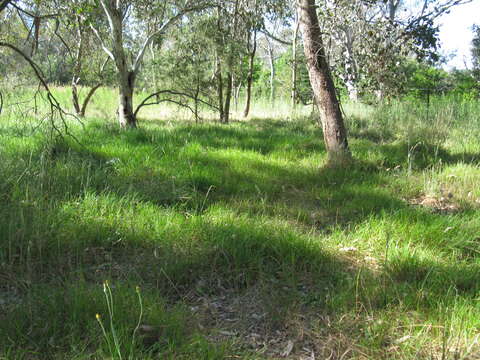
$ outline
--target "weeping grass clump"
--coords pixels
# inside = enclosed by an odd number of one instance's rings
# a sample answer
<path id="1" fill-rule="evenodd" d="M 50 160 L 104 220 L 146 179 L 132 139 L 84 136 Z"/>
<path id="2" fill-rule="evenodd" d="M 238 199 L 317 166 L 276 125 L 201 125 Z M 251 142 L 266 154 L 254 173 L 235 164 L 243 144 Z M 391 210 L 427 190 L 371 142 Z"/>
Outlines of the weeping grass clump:
<path id="1" fill-rule="evenodd" d="M 23 117 L 12 107 L 0 116 L 0 357 L 7 359 L 88 359 L 99 358 L 132 359 L 173 359 L 278 358 L 293 343 L 290 356 L 299 358 L 314 353 L 316 358 L 423 359 L 476 359 L 480 353 L 478 340 L 480 275 L 478 232 L 480 228 L 479 104 L 475 102 L 460 102 L 446 98 L 432 98 L 430 103 L 393 101 L 377 106 L 345 104 L 354 163 L 348 170 L 324 167 L 327 160 L 321 131 L 309 115 L 311 108 L 299 109 L 295 116 L 268 117 L 268 103 L 254 107 L 252 119 L 231 122 L 228 126 L 206 121 L 196 124 L 168 107 L 153 107 L 143 114 L 139 129 L 121 132 L 114 120 L 115 97 L 112 89 L 100 89 L 82 125 L 73 119 L 68 127 L 74 137 L 61 136 L 31 117 Z M 57 88 L 58 96 L 67 105 L 68 90 Z M 288 112 L 288 104 L 276 109 Z"/>

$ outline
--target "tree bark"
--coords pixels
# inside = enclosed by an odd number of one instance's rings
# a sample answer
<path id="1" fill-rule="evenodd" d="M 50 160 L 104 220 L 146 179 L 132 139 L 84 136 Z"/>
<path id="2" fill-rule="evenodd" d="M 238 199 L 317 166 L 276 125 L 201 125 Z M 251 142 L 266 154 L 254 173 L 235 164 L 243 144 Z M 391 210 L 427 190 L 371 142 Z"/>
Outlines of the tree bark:
<path id="1" fill-rule="evenodd" d="M 84 47 L 84 33 L 81 27 L 80 21 L 81 20 L 77 19 L 77 27 L 78 45 L 74 60 L 74 64 L 72 80 L 71 85 L 72 97 L 72 101 L 76 114 L 81 116 L 81 108 L 79 100 L 78 91 L 78 85 L 80 81 L 80 77 L 82 68 L 83 53 Z"/>
<path id="2" fill-rule="evenodd" d="M 253 33 L 253 40 L 250 52 L 249 53 L 249 70 L 247 80 L 246 102 L 244 111 L 243 115 L 245 118 L 248 117 L 250 110 L 251 103 L 252 87 L 253 82 L 254 62 L 256 53 L 257 45 L 257 33 L 255 30 Z"/>
<path id="3" fill-rule="evenodd" d="M 118 119 L 120 126 L 124 128 L 137 128 L 137 123 L 133 108 L 133 95 L 135 83 L 136 72 L 138 69 L 134 64 L 130 70 L 123 42 L 123 16 L 121 6 L 112 1 L 101 0 L 100 2 L 108 19 L 110 30 L 110 35 L 112 48 L 111 52 L 103 46 L 107 53 L 114 61 L 116 67 L 119 96 Z M 140 52 L 138 56 L 143 56 L 144 51 L 148 44 L 145 44 Z"/>
<path id="4" fill-rule="evenodd" d="M 359 79 L 358 71 L 358 67 L 353 49 L 354 45 L 354 35 L 351 29 L 348 28 L 344 30 L 345 37 L 346 53 L 346 70 L 347 75 L 346 76 L 345 83 L 350 100 L 357 102 L 358 100 L 358 77 Z"/>
<path id="5" fill-rule="evenodd" d="M 219 118 L 220 122 L 223 123 L 224 119 L 224 101 L 223 90 L 224 92 L 223 85 L 223 80 L 221 66 L 221 61 L 217 53 L 216 58 L 216 65 L 215 74 L 217 81 L 217 91 Z"/>
<path id="6" fill-rule="evenodd" d="M 270 71 L 270 80 L 269 78 L 270 86 L 270 103 L 273 108 L 275 101 L 275 80 L 276 74 L 275 59 L 274 48 L 272 43 L 268 37 L 265 39 L 267 40 L 268 50 L 269 59 Z"/>
<path id="7" fill-rule="evenodd" d="M 291 101 L 292 109 L 295 109 L 296 105 L 297 97 L 297 43 L 298 34 L 300 22 L 299 21 L 299 16 L 298 11 L 296 11 L 295 18 L 295 25 L 293 38 L 292 43 L 292 82 Z"/>
<path id="8" fill-rule="evenodd" d="M 119 101 L 118 118 L 120 126 L 124 128 L 137 128 L 137 120 L 134 114 L 133 107 L 133 97 L 135 78 L 135 72 L 126 70 L 124 71 L 119 71 L 118 77 L 119 79 Z"/>
<path id="9" fill-rule="evenodd" d="M 315 0 L 300 0 L 296 3 L 300 19 L 300 25 L 303 36 L 304 47 L 310 81 L 316 100 L 319 106 L 325 144 L 328 155 L 328 161 L 330 165 L 337 166 L 342 166 L 348 164 L 351 160 L 351 155 L 348 144 L 346 131 L 343 120 L 342 114 L 330 70 L 326 59 L 324 46 L 322 40 L 318 17 L 316 11 Z"/>
<path id="10" fill-rule="evenodd" d="M 231 101 L 233 90 L 233 75 L 230 71 L 227 74 L 227 80 L 225 96 L 224 113 L 223 121 L 221 121 L 225 124 L 229 124 L 230 115 L 230 111 Z"/>

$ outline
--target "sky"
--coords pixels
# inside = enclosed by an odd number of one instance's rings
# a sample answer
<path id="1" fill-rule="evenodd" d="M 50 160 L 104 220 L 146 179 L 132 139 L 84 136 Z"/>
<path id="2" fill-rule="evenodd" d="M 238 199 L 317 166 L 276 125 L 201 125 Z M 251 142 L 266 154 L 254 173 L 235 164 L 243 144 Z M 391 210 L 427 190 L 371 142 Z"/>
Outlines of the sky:
<path id="1" fill-rule="evenodd" d="M 473 2 L 468 4 L 458 6 L 453 8 L 449 14 L 445 14 L 438 21 L 440 28 L 440 32 L 441 50 L 443 54 L 455 53 L 455 55 L 446 65 L 447 70 L 455 67 L 458 69 L 464 69 L 466 63 L 467 67 L 471 67 L 471 56 L 470 51 L 473 34 L 471 29 L 473 24 L 480 24 L 480 0 L 473 0 Z"/>

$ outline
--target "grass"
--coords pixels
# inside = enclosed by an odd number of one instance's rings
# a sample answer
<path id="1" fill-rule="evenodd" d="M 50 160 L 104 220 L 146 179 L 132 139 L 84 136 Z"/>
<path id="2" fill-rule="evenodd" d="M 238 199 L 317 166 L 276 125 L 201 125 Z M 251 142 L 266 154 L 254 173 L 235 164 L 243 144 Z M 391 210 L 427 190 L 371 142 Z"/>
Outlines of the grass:
<path id="1" fill-rule="evenodd" d="M 377 107 L 345 104 L 355 165 L 347 171 L 322 167 L 326 159 L 321 131 L 308 116 L 310 109 L 300 109 L 293 119 L 283 107 L 276 107 L 276 118 L 268 118 L 269 107 L 257 107 L 253 118 L 226 126 L 210 122 L 195 124 L 167 108 L 151 108 L 141 115 L 141 129 L 123 132 L 114 124 L 113 93 L 106 88 L 97 94 L 84 125 L 69 125 L 75 138 L 51 136 L 47 124 L 36 129 L 38 122 L 19 114 L 19 107 L 9 108 L 0 118 L 0 359 L 232 359 L 314 358 L 325 359 L 477 359 L 480 355 L 480 256 L 480 186 L 479 103 L 436 99 L 429 104 L 394 102 Z M 141 327 L 137 327 L 140 309 L 136 287 L 141 289 L 142 308 Z M 112 297 L 104 297 L 104 280 L 109 280 Z M 65 89 L 57 89 L 59 98 L 66 103 L 69 97 Z M 105 335 L 95 317 L 101 315 Z"/>

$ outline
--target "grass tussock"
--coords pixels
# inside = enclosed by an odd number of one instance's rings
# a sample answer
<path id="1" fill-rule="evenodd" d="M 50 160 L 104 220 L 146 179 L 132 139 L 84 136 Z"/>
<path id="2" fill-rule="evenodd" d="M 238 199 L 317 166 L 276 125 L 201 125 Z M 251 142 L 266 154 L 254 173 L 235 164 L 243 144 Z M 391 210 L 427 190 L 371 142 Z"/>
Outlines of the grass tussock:
<path id="1" fill-rule="evenodd" d="M 345 106 L 355 164 L 346 170 L 324 167 L 326 156 L 320 128 L 307 115 L 311 109 L 299 110 L 296 116 L 257 117 L 225 126 L 205 121 L 197 125 L 164 108 L 150 108 L 136 130 L 121 132 L 111 120 L 114 104 L 109 90 L 100 90 L 83 125 L 69 124 L 73 137 L 52 136 L 47 123 L 41 125 L 10 107 L 0 118 L 0 359 L 227 359 L 298 358 L 311 359 L 475 359 L 479 358 L 480 228 L 480 132 L 478 103 L 434 100 L 428 105 L 397 102 L 374 107 L 351 104 Z M 59 98 L 67 102 L 67 93 L 58 88 Z M 255 114 L 269 113 L 265 106 Z"/>

